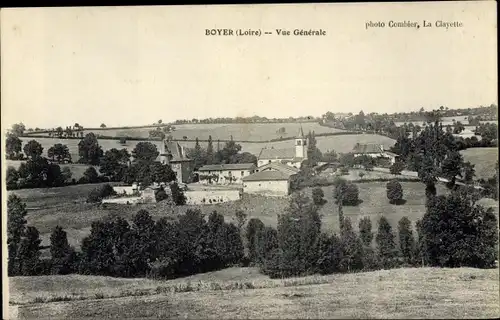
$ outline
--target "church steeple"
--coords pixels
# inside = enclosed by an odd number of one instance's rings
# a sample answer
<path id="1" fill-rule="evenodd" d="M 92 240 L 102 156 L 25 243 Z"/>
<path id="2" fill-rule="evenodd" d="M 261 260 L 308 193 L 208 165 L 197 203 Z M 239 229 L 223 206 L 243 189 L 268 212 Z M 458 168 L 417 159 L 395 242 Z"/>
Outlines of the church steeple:
<path id="1" fill-rule="evenodd" d="M 299 158 L 307 159 L 307 140 L 305 136 L 304 135 L 302 125 L 300 125 L 298 136 L 295 140 L 295 155 L 298 159 Z"/>

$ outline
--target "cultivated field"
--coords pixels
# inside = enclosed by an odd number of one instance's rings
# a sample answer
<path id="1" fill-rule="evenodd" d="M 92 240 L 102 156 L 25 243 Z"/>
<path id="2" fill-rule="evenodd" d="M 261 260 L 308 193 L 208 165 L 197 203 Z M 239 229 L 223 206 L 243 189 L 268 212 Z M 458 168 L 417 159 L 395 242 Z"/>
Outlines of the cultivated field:
<path id="1" fill-rule="evenodd" d="M 301 124 L 305 134 L 309 131 L 314 131 L 317 133 L 338 132 L 343 130 L 330 128 L 322 126 L 315 122 L 298 123 L 294 122 L 292 123 L 261 123 L 239 124 L 190 124 L 174 125 L 175 129 L 171 135 L 176 139 L 183 139 L 184 135 L 190 139 L 194 139 L 197 137 L 200 139 L 208 139 L 209 135 L 214 139 L 229 140 L 232 134 L 234 140 L 253 141 L 265 141 L 282 137 L 284 138 L 297 136 Z M 141 138 L 149 138 L 149 131 L 156 129 L 153 128 L 107 129 L 100 129 L 84 130 L 84 134 L 92 132 L 97 135 L 121 137 L 125 136 Z M 278 133 L 279 128 L 285 128 L 285 133 Z"/>
<path id="2" fill-rule="evenodd" d="M 492 177 L 495 173 L 495 166 L 498 159 L 498 148 L 471 148 L 461 151 L 465 161 L 469 161 L 473 164 L 475 164 L 476 178 L 482 178 L 487 179 Z"/>
<path id="3" fill-rule="evenodd" d="M 10 279 L 11 302 L 26 303 L 14 307 L 20 319 L 77 318 L 139 318 L 143 319 L 164 318 L 215 318 L 219 319 L 256 318 L 415 318 L 498 318 L 500 311 L 498 303 L 499 296 L 498 269 L 483 270 L 468 268 L 447 269 L 443 268 L 417 268 L 385 270 L 352 274 L 339 274 L 280 280 L 270 280 L 251 269 L 233 268 L 219 271 L 207 280 L 206 275 L 198 275 L 181 280 L 157 281 L 142 279 L 116 279 L 105 277 L 70 275 L 65 276 L 17 277 Z M 223 275 L 227 272 L 238 275 L 233 282 Z M 44 302 L 52 300 L 68 300 L 70 301 Z M 172 287 L 181 292 L 172 292 Z"/>
<path id="4" fill-rule="evenodd" d="M 382 144 L 387 149 L 394 145 L 395 140 L 384 136 L 373 134 L 354 134 L 352 135 L 326 136 L 320 137 L 316 137 L 318 148 L 323 152 L 330 150 L 334 150 L 338 153 L 345 153 L 351 151 L 356 143 L 371 143 Z M 37 138 L 22 137 L 23 145 L 34 138 L 42 145 L 45 156 L 48 149 L 56 143 L 60 143 L 68 146 L 73 161 L 77 161 L 79 157 L 78 154 L 78 139 Z M 286 141 L 281 141 L 265 143 L 260 143 L 238 142 L 242 147 L 242 152 L 249 152 L 258 156 L 263 147 L 279 149 L 289 148 L 293 148 L 295 143 L 292 139 Z M 101 145 L 104 151 L 114 148 L 120 149 L 125 148 L 132 152 L 139 141 L 127 141 L 126 145 L 121 145 L 119 141 L 115 140 L 111 140 L 99 139 L 99 145 Z M 179 141 L 180 145 L 189 148 L 193 148 L 196 142 L 183 141 Z M 159 151 L 161 145 L 161 141 L 149 141 L 156 145 Z M 217 150 L 217 141 L 214 139 L 213 146 Z M 207 142 L 201 142 L 201 147 L 206 147 Z M 224 148 L 224 142 L 220 142 L 220 148 Z"/>
<path id="5" fill-rule="evenodd" d="M 54 227 L 58 225 L 62 226 L 68 234 L 68 242 L 77 248 L 81 246 L 81 241 L 90 231 L 91 223 L 100 219 L 111 213 L 119 215 L 129 220 L 141 209 L 147 209 L 155 219 L 162 217 L 170 217 L 174 220 L 178 214 L 183 214 L 188 208 L 199 208 L 207 215 L 216 210 L 225 216 L 227 221 L 233 219 L 236 211 L 240 209 L 245 211 L 249 219 L 254 217 L 260 219 L 267 225 L 276 226 L 277 220 L 277 214 L 284 211 L 288 203 L 286 198 L 269 198 L 262 196 L 245 194 L 241 201 L 199 206 L 188 206 L 170 207 L 163 204 L 121 205 L 107 205 L 86 204 L 85 200 L 89 192 L 98 185 L 79 185 L 61 188 L 41 189 L 28 189 L 11 191 L 27 202 L 29 210 L 27 218 L 28 224 L 36 227 L 41 234 L 42 245 L 49 245 L 50 234 Z M 356 229 L 360 218 L 366 216 L 371 217 L 375 229 L 379 217 L 385 215 L 396 231 L 398 220 L 405 215 L 413 222 L 422 217 L 425 211 L 425 194 L 423 185 L 418 182 L 402 182 L 404 193 L 404 198 L 407 202 L 403 205 L 391 205 L 386 198 L 386 182 L 364 182 L 359 184 L 361 203 L 356 207 L 344 207 L 344 214 L 351 219 L 354 228 Z M 328 232 L 338 232 L 338 211 L 333 199 L 333 186 L 323 188 L 327 202 L 319 211 L 323 216 L 323 229 Z M 493 207 L 498 211 L 498 202 L 491 199 L 481 199 L 480 203 L 488 207 Z M 438 184 L 438 193 L 448 192 L 444 186 Z M 304 191 L 310 193 L 309 188 Z"/>

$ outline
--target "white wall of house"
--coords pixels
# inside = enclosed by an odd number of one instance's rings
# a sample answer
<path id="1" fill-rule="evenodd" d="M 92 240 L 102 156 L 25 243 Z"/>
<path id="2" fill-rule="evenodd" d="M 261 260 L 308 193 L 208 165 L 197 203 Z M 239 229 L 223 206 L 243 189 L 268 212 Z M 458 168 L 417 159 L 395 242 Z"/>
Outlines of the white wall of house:
<path id="1" fill-rule="evenodd" d="M 113 188 L 116 193 L 120 195 L 123 194 L 129 195 L 133 195 L 137 188 L 136 186 L 114 186 Z"/>
<path id="2" fill-rule="evenodd" d="M 218 178 L 217 182 L 212 179 L 212 184 L 242 184 L 242 178 L 254 173 L 254 170 L 218 170 L 214 171 L 204 171 L 200 172 L 200 175 L 209 175 L 216 174 Z M 200 183 L 205 184 L 209 184 L 209 179 L 200 179 Z M 230 181 L 227 177 L 231 176 L 233 180 Z"/>
<path id="3" fill-rule="evenodd" d="M 232 189 L 230 190 L 191 190 L 185 191 L 186 200 L 186 204 L 192 205 L 199 204 L 206 204 L 227 202 L 232 201 L 236 201 L 241 199 L 241 189 Z"/>
<path id="4" fill-rule="evenodd" d="M 285 196 L 289 194 L 290 184 L 288 180 L 280 180 L 276 181 L 248 181 L 244 182 L 243 186 L 243 190 L 245 193 L 262 194 L 272 196 Z"/>

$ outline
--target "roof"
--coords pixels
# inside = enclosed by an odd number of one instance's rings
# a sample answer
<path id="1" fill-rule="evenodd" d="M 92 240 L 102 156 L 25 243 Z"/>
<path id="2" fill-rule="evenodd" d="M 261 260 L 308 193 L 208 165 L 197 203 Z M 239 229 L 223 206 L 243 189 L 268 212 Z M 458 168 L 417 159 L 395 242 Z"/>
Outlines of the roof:
<path id="1" fill-rule="evenodd" d="M 181 161 L 192 161 L 192 160 L 188 158 L 184 152 L 184 150 L 180 145 L 178 142 L 170 141 L 166 141 L 166 140 L 162 143 L 164 143 L 160 156 L 162 155 L 166 155 L 170 154 L 172 157 L 170 161 L 172 162 Z"/>
<path id="2" fill-rule="evenodd" d="M 295 157 L 295 149 L 293 148 L 281 149 L 267 148 L 263 148 L 260 153 L 257 159 L 294 159 Z"/>
<path id="3" fill-rule="evenodd" d="M 384 152 L 383 146 L 379 144 L 359 144 L 359 143 L 354 146 L 353 151 L 355 153 L 379 153 Z"/>
<path id="4" fill-rule="evenodd" d="M 197 170 L 199 171 L 209 171 L 240 170 L 251 170 L 256 168 L 256 166 L 252 163 L 239 163 L 237 164 L 224 164 L 208 165 L 202 166 L 202 167 Z"/>
<path id="5" fill-rule="evenodd" d="M 268 170 L 264 171 L 260 171 L 245 177 L 241 180 L 246 181 L 279 181 L 288 180 L 292 174 L 290 174 L 284 173 L 280 171 L 271 170 Z"/>
<path id="6" fill-rule="evenodd" d="M 261 171 L 270 170 L 274 170 L 289 174 L 295 174 L 299 172 L 300 170 L 296 168 L 292 167 L 288 165 L 277 162 L 272 162 L 257 168 L 257 170 Z"/>

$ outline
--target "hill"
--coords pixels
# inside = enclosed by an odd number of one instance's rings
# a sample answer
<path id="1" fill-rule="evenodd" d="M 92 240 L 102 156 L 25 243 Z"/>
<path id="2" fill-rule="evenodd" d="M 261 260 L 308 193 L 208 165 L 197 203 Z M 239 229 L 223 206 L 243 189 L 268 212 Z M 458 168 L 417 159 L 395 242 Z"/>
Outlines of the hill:
<path id="1" fill-rule="evenodd" d="M 280 280 L 271 280 L 254 277 L 255 270 L 244 268 L 232 268 L 217 272 L 220 280 L 212 279 L 206 280 L 207 275 L 198 275 L 183 280 L 180 285 L 179 280 L 161 281 L 142 279 L 117 279 L 106 277 L 71 275 L 67 276 L 15 277 L 10 280 L 11 302 L 24 303 L 16 308 L 20 319 L 57 318 L 205 318 L 230 319 L 245 318 L 497 318 L 500 312 L 499 299 L 498 269 L 483 270 L 468 268 L 447 269 L 443 268 L 420 268 L 398 269 L 352 274 L 340 274 Z M 228 281 L 223 277 L 226 272 L 243 274 L 237 281 Z M 181 288 L 180 292 L 172 292 L 171 287 Z M 50 299 L 61 302 L 43 302 Z"/>
<path id="2" fill-rule="evenodd" d="M 487 179 L 492 177 L 495 173 L 495 165 L 498 160 L 498 148 L 470 148 L 459 152 L 464 156 L 464 161 L 469 161 L 475 165 L 476 174 L 476 178 L 480 178 Z"/>
<path id="3" fill-rule="evenodd" d="M 350 135 L 328 136 L 316 137 L 318 148 L 323 152 L 330 150 L 334 150 L 338 153 L 344 153 L 351 152 L 356 143 L 369 143 L 382 144 L 387 149 L 394 145 L 395 140 L 384 136 L 373 134 L 354 134 Z M 78 144 L 80 140 L 76 139 L 42 138 L 38 137 L 22 137 L 23 146 L 29 141 L 34 139 L 42 145 L 45 157 L 48 149 L 57 143 L 67 145 L 72 158 L 75 162 L 79 159 L 78 152 Z M 281 149 L 294 147 L 294 141 L 290 140 L 267 142 L 240 142 L 235 138 L 234 140 L 241 145 L 243 152 L 249 152 L 258 156 L 263 147 L 270 148 Z M 148 140 L 128 140 L 125 145 L 120 144 L 120 140 L 98 139 L 99 144 L 104 151 L 114 148 L 120 149 L 125 148 L 131 152 L 139 142 Z M 189 148 L 193 148 L 196 142 L 192 141 L 178 141 L 180 145 Z M 161 141 L 147 141 L 156 145 L 159 151 L 161 145 Z M 207 147 L 207 142 L 199 142 L 202 147 Z M 214 138 L 213 146 L 217 150 L 217 142 Z M 224 147 L 224 142 L 220 142 L 220 147 Z"/>

